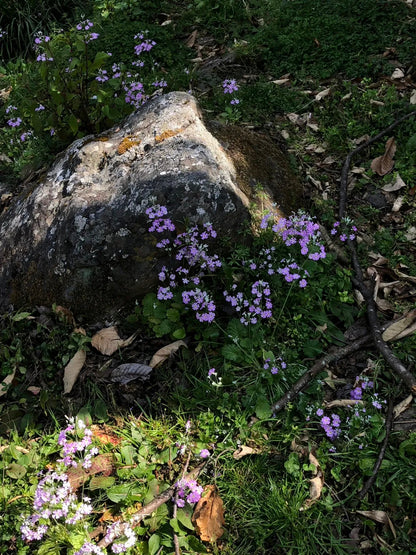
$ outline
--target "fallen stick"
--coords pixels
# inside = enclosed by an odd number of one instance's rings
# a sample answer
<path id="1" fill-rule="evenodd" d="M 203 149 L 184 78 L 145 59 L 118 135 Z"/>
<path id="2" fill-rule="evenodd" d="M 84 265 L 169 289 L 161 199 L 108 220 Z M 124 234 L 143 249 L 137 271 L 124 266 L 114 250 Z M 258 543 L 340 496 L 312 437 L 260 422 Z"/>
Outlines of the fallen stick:
<path id="1" fill-rule="evenodd" d="M 158 508 L 171 499 L 174 495 L 177 487 L 174 485 L 156 497 L 149 503 L 138 511 L 132 514 L 128 521 L 120 522 L 117 531 L 117 537 L 103 538 L 97 543 L 98 547 L 106 547 L 112 544 L 116 539 L 122 535 L 127 527 L 133 527 L 140 523 L 145 518 L 151 515 Z M 200 473 L 205 465 L 205 463 L 202 463 L 186 475 L 187 480 L 195 479 Z"/>
<path id="2" fill-rule="evenodd" d="M 348 238 L 348 244 L 352 257 L 352 262 L 356 277 L 355 283 L 366 301 L 367 307 L 367 317 L 371 334 L 375 347 L 398 377 L 407 385 L 413 394 L 416 394 L 416 379 L 409 370 L 407 370 L 401 362 L 391 350 L 382 338 L 381 329 L 377 314 L 376 304 L 371 293 L 364 284 L 362 273 L 354 243 Z M 347 202 L 347 191 L 348 173 L 352 158 L 360 151 L 377 141 L 392 130 L 401 123 L 412 116 L 416 115 L 416 110 L 401 117 L 379 133 L 349 153 L 345 161 L 341 173 L 340 186 L 339 219 L 345 218 Z"/>
<path id="3" fill-rule="evenodd" d="M 335 351 L 326 355 L 315 363 L 308 371 L 304 373 L 301 377 L 280 400 L 275 403 L 272 407 L 272 411 L 276 413 L 280 411 L 290 402 L 291 402 L 298 393 L 307 386 L 312 379 L 332 363 L 339 360 L 356 351 L 371 341 L 371 335 L 367 334 L 348 345 L 339 348 Z"/>

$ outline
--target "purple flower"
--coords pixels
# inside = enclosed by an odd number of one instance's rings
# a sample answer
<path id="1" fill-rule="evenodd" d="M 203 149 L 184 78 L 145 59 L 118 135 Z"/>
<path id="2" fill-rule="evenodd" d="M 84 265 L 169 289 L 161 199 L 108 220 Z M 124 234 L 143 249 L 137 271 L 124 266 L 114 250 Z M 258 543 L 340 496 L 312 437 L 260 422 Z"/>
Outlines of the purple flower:
<path id="1" fill-rule="evenodd" d="M 222 85 L 224 94 L 231 94 L 239 90 L 239 88 L 237 84 L 235 79 L 227 79 L 223 81 Z"/>
<path id="2" fill-rule="evenodd" d="M 202 449 L 200 452 L 199 456 L 204 459 L 209 457 L 210 455 L 210 451 L 206 449 Z"/>
<path id="3" fill-rule="evenodd" d="M 360 387 L 356 387 L 350 391 L 350 398 L 354 400 L 361 400 L 362 398 L 362 388 Z"/>

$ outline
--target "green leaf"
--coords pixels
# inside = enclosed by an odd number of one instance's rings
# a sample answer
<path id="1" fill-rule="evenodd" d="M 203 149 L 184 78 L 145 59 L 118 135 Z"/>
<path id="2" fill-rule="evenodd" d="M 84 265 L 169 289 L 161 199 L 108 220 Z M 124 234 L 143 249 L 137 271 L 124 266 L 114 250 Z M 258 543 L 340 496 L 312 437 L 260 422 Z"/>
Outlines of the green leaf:
<path id="1" fill-rule="evenodd" d="M 160 537 L 158 534 L 154 534 L 149 538 L 148 547 L 149 551 L 149 555 L 156 555 L 157 551 L 159 550 L 160 544 Z"/>
<path id="2" fill-rule="evenodd" d="M 190 514 L 188 513 L 183 509 L 179 508 L 177 511 L 177 519 L 182 525 L 191 530 L 194 530 L 194 526 L 191 520 Z"/>
<path id="3" fill-rule="evenodd" d="M 31 313 L 27 312 L 19 312 L 12 317 L 12 321 L 16 322 L 19 321 L 26 319 L 29 319 L 27 318 L 31 317 Z"/>
<path id="4" fill-rule="evenodd" d="M 234 345 L 224 345 L 221 350 L 222 355 L 228 360 L 230 360 L 234 362 L 240 362 L 241 360 L 241 350 L 238 346 Z"/>
<path id="5" fill-rule="evenodd" d="M 110 56 L 106 53 L 101 51 L 97 53 L 92 64 L 88 67 L 90 71 L 94 71 L 102 67 L 109 57 Z"/>
<path id="6" fill-rule="evenodd" d="M 295 453 L 291 453 L 289 456 L 288 460 L 284 463 L 285 468 L 288 473 L 295 476 L 299 476 L 300 472 L 300 467 L 298 455 Z"/>
<path id="7" fill-rule="evenodd" d="M 270 404 L 266 398 L 262 397 L 260 397 L 257 401 L 255 411 L 257 418 L 262 419 L 266 419 L 270 417 L 271 415 L 271 408 Z"/>
<path id="8" fill-rule="evenodd" d="M 176 330 L 172 333 L 173 338 L 178 339 L 182 339 L 186 337 L 186 332 L 184 328 L 180 328 Z"/>
<path id="9" fill-rule="evenodd" d="M 19 479 L 23 477 L 26 473 L 26 468 L 23 466 L 16 463 L 11 463 L 8 467 L 6 471 L 6 473 L 10 478 L 15 479 Z"/>
<path id="10" fill-rule="evenodd" d="M 89 484 L 89 489 L 93 491 L 93 490 L 100 489 L 107 489 L 112 487 L 115 481 L 115 478 L 111 476 L 105 477 L 107 476 L 93 476 Z"/>
<path id="11" fill-rule="evenodd" d="M 78 122 L 76 116 L 73 114 L 71 114 L 68 119 L 68 123 L 70 127 L 73 134 L 74 134 L 75 136 L 78 131 Z"/>
<path id="12" fill-rule="evenodd" d="M 198 553 L 198 554 L 207 553 L 208 553 L 207 549 L 199 539 L 194 536 L 189 535 L 191 536 L 188 536 L 188 542 L 189 548 Z"/>
<path id="13" fill-rule="evenodd" d="M 179 524 L 177 518 L 173 518 L 169 520 L 170 525 L 176 534 L 179 534 L 181 530 L 180 529 Z"/>
<path id="14" fill-rule="evenodd" d="M 115 503 L 118 503 L 126 499 L 129 495 L 131 491 L 131 486 L 128 484 L 121 484 L 114 486 L 107 491 L 107 497 L 112 501 Z"/>
<path id="15" fill-rule="evenodd" d="M 76 417 L 78 419 L 82 420 L 85 424 L 89 428 L 93 423 L 89 407 L 90 406 L 86 405 L 80 409 Z"/>
<path id="16" fill-rule="evenodd" d="M 137 453 L 135 449 L 132 445 L 126 445 L 122 447 L 121 447 L 120 451 L 126 465 L 133 465 L 134 463 L 134 459 L 137 455 Z"/>

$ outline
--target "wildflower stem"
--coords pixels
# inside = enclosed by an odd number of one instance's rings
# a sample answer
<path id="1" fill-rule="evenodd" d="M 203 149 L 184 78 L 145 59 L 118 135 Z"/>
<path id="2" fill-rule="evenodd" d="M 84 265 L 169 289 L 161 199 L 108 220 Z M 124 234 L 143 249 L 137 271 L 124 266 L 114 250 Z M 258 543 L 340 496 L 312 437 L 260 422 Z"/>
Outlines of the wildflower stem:
<path id="1" fill-rule="evenodd" d="M 393 403 L 392 399 L 389 399 L 388 409 L 385 423 L 386 433 L 385 437 L 376 462 L 374 466 L 372 474 L 364 486 L 358 494 L 359 500 L 362 500 L 366 496 L 370 489 L 373 485 L 376 479 L 377 474 L 381 466 L 386 450 L 388 443 L 393 421 Z"/>

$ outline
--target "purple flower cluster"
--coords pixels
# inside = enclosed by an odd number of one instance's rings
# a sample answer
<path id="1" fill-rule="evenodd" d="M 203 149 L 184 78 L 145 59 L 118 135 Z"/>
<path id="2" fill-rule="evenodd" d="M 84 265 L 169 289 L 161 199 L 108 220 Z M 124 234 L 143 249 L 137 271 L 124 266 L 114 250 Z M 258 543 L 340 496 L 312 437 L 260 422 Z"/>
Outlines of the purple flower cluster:
<path id="1" fill-rule="evenodd" d="M 190 504 L 197 503 L 200 499 L 203 492 L 203 487 L 199 485 L 195 480 L 191 480 L 181 479 L 175 485 L 177 493 L 176 505 L 179 507 L 185 507 L 185 501 Z"/>
<path id="2" fill-rule="evenodd" d="M 237 84 L 235 79 L 227 79 L 223 81 L 222 85 L 224 94 L 232 94 L 238 91 L 239 90 L 239 86 Z M 239 99 L 234 97 L 230 102 L 231 105 L 236 105 L 240 103 Z"/>
<path id="3" fill-rule="evenodd" d="M 352 242 L 356 237 L 357 228 L 347 216 L 343 220 L 335 222 L 331 231 L 331 235 L 335 236 L 335 235 L 339 234 L 339 238 L 342 242 L 346 242 L 349 238 Z"/>
<path id="4" fill-rule="evenodd" d="M 137 108 L 147 101 L 148 98 L 146 94 L 145 96 L 143 83 L 139 81 L 133 81 L 129 82 L 123 82 L 123 86 L 125 93 L 125 102 Z"/>
<path id="5" fill-rule="evenodd" d="M 15 117 L 17 118 L 10 118 L 7 122 L 10 127 L 18 127 L 21 125 L 22 121 L 23 120 L 19 117 Z"/>
<path id="6" fill-rule="evenodd" d="M 300 245 L 300 251 L 303 256 L 307 256 L 311 260 L 316 261 L 325 258 L 326 254 L 324 246 L 320 241 L 320 237 L 319 224 L 314 221 L 312 217 L 298 210 L 298 213 L 293 215 L 288 218 L 281 218 L 272 226 L 272 230 L 280 236 L 286 246 L 290 247 L 296 244 Z M 269 215 L 265 215 L 260 225 L 260 229 L 266 229 L 268 226 Z"/>
<path id="7" fill-rule="evenodd" d="M 76 29 L 79 31 L 84 31 L 88 32 L 84 35 L 84 40 L 86 44 L 93 40 L 96 40 L 99 36 L 99 34 L 94 32 L 89 32 L 89 31 L 93 26 L 94 25 L 91 21 L 87 19 L 87 20 L 81 22 L 76 25 Z"/>
<path id="8" fill-rule="evenodd" d="M 49 526 L 57 521 L 62 520 L 68 525 L 74 525 L 93 511 L 90 503 L 90 499 L 84 496 L 82 501 L 78 501 L 76 494 L 72 492 L 70 483 L 65 473 L 68 467 L 74 467 L 81 463 L 84 468 L 89 468 L 91 464 L 91 457 L 98 453 L 98 449 L 90 447 L 92 433 L 80 419 L 76 422 L 71 418 L 68 426 L 59 433 L 58 443 L 61 447 L 61 454 L 62 458 L 57 461 L 58 465 L 56 471 L 49 470 L 39 482 L 34 497 L 33 509 L 34 513 L 24 519 L 21 529 L 23 539 L 28 541 L 39 540 L 47 533 Z M 69 434 L 73 437 L 68 441 Z"/>
<path id="9" fill-rule="evenodd" d="M 278 269 L 278 273 L 284 276 L 285 282 L 291 283 L 295 281 L 299 281 L 299 287 L 304 289 L 307 285 L 307 278 L 310 274 L 306 270 L 301 268 L 297 263 L 292 260 L 282 259 L 280 263 L 284 265 Z"/>
<path id="10" fill-rule="evenodd" d="M 137 539 L 136 535 L 131 527 L 128 523 L 122 523 L 119 521 L 115 521 L 107 530 L 106 535 L 104 539 L 108 542 L 113 542 L 115 538 L 121 538 L 124 540 L 121 542 L 113 543 L 111 547 L 113 553 L 122 553 L 126 551 L 136 543 Z"/>
<path id="11" fill-rule="evenodd" d="M 142 42 L 134 47 L 135 53 L 138 57 L 142 52 L 149 52 L 156 44 L 156 42 L 152 40 L 145 38 L 145 34 L 144 32 L 140 32 L 134 36 L 135 41 L 136 40 L 140 40 Z"/>
<path id="12" fill-rule="evenodd" d="M 79 502 L 75 494 L 72 492 L 70 484 L 66 474 L 58 473 L 54 471 L 48 471 L 45 477 L 39 482 L 35 493 L 33 507 L 35 512 L 25 519 L 20 529 L 24 540 L 30 541 L 42 539 L 47 532 L 49 527 L 52 523 L 63 519 L 66 524 L 72 525 L 79 521 L 92 512 L 92 507 L 90 503 L 90 499 L 84 496 L 82 502 Z"/>
<path id="13" fill-rule="evenodd" d="M 340 431 L 341 418 L 336 414 L 332 413 L 330 418 L 329 416 L 324 416 L 324 412 L 323 409 L 318 409 L 316 412 L 317 416 L 322 417 L 320 421 L 320 426 L 325 432 L 328 438 L 332 440 L 336 439 L 340 435 L 341 429 Z"/>
<path id="14" fill-rule="evenodd" d="M 287 364 L 283 360 L 281 357 L 274 358 L 274 362 L 271 362 L 271 358 L 269 358 L 265 359 L 263 367 L 266 371 L 270 369 L 271 374 L 275 375 L 279 373 L 280 370 L 283 370 L 287 368 Z"/>
<path id="15" fill-rule="evenodd" d="M 95 79 L 96 79 L 96 81 L 103 83 L 110 79 L 109 78 L 107 70 L 100 68 L 102 69 L 99 69 L 98 73 Z"/>
<path id="16" fill-rule="evenodd" d="M 355 387 L 351 390 L 350 394 L 350 398 L 354 400 L 361 400 L 363 396 L 363 391 L 368 389 L 372 389 L 374 387 L 374 383 L 366 377 L 356 376 L 355 383 Z"/>
<path id="17" fill-rule="evenodd" d="M 167 87 L 167 82 L 164 80 L 159 80 L 161 81 L 156 81 L 152 83 L 152 87 L 153 86 L 157 88 L 163 88 Z"/>
<path id="18" fill-rule="evenodd" d="M 81 548 L 73 554 L 76 555 L 86 555 L 90 554 L 101 555 L 105 555 L 106 553 L 99 547 L 95 544 L 92 543 L 88 541 L 85 541 Z"/>
<path id="19" fill-rule="evenodd" d="M 272 311 L 273 305 L 270 297 L 271 291 L 268 282 L 260 280 L 257 280 L 251 287 L 252 300 L 247 300 L 242 292 L 237 292 L 237 285 L 233 284 L 231 294 L 227 291 L 223 292 L 226 301 L 230 303 L 240 315 L 240 322 L 245 325 L 258 323 L 259 319 L 268 319 L 272 317 Z"/>
<path id="20" fill-rule="evenodd" d="M 173 298 L 173 290 L 179 287 L 186 287 L 182 294 L 182 304 L 191 306 L 200 322 L 212 322 L 215 318 L 216 306 L 209 293 L 200 288 L 202 279 L 208 272 L 213 273 L 222 265 L 217 254 L 209 255 L 206 241 L 217 236 L 215 231 L 210 223 L 205 223 L 201 232 L 197 225 L 180 234 L 172 241 L 168 238 L 161 239 L 156 246 L 170 252 L 175 250 L 175 260 L 179 265 L 174 269 L 169 269 L 164 265 L 159 274 L 159 280 L 164 284 L 159 287 L 157 295 L 159 300 L 168 300 Z M 175 231 L 175 227 L 171 220 L 165 217 L 168 213 L 166 207 L 157 205 L 147 209 L 146 213 L 152 223 L 148 231 L 159 233 Z"/>
<path id="21" fill-rule="evenodd" d="M 210 296 L 209 293 L 198 288 L 193 289 L 195 290 L 191 290 L 182 292 L 182 300 L 185 305 L 191 304 L 192 308 L 196 314 L 196 318 L 201 322 L 211 323 L 215 318 L 216 305 Z"/>

